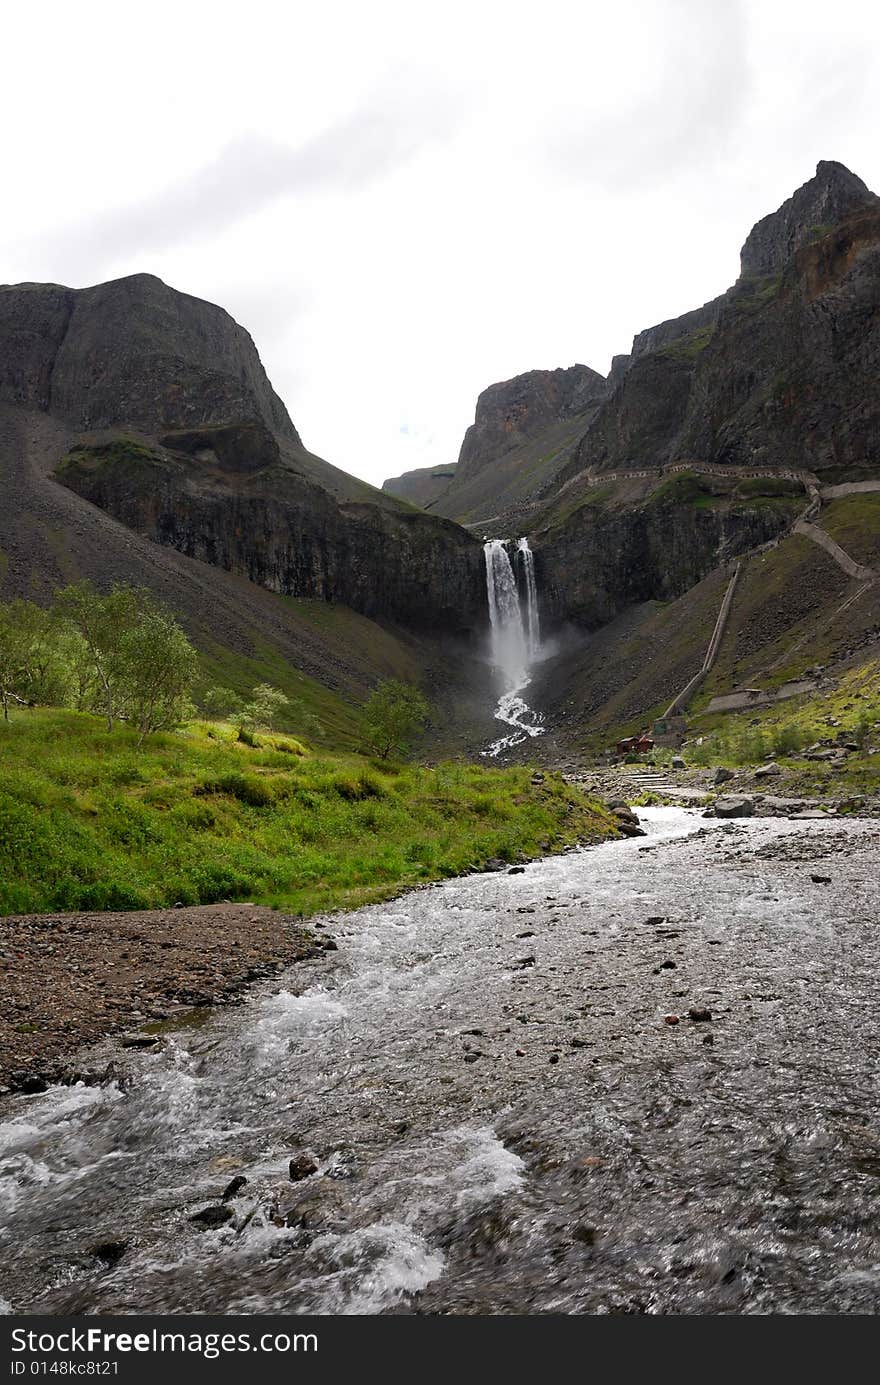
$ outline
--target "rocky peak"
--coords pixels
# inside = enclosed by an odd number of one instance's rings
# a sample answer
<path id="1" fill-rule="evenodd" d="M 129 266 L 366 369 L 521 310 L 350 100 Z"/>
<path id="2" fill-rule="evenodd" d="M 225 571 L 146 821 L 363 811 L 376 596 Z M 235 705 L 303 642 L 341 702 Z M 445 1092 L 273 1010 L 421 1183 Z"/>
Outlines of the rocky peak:
<path id="1" fill-rule="evenodd" d="M 173 289 L 153 275 L 139 274 L 78 291 L 55 285 L 24 284 L 0 287 L 0 399 L 45 410 L 85 428 L 102 429 L 124 424 L 158 434 L 168 429 L 257 422 L 295 443 L 300 441 L 284 405 L 272 389 L 250 335 L 222 308 Z"/>
<path id="2" fill-rule="evenodd" d="M 793 254 L 818 233 L 835 225 L 849 214 L 878 200 L 864 182 L 839 162 L 822 160 L 818 163 L 815 176 L 803 185 L 774 212 L 758 221 L 750 233 L 741 251 L 741 270 L 743 275 L 767 275 L 781 272 Z"/>
<path id="3" fill-rule="evenodd" d="M 467 430 L 461 449 L 456 477 L 457 481 L 465 479 L 502 454 L 507 452 L 553 423 L 581 413 L 596 405 L 606 392 L 606 380 L 586 365 L 576 364 L 564 369 L 531 371 L 487 388 L 478 398 L 474 424 Z"/>

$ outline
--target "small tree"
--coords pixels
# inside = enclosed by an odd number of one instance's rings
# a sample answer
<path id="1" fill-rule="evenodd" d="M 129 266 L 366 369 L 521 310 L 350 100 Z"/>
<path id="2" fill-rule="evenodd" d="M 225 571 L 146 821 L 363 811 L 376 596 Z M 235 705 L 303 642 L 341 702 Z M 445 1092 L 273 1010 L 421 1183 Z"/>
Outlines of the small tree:
<path id="1" fill-rule="evenodd" d="M 197 668 L 197 654 L 171 613 L 157 603 L 149 591 L 119 584 L 103 595 L 86 581 L 58 592 L 55 611 L 65 627 L 75 704 L 82 709 L 99 708 L 106 718 L 108 732 L 116 719 L 128 719 L 139 729 L 141 744 L 148 733 L 178 725 L 190 711 L 189 697 Z"/>
<path id="2" fill-rule="evenodd" d="M 230 719 L 243 710 L 242 700 L 237 693 L 227 687 L 215 686 L 206 690 L 200 699 L 202 709 L 208 719 L 224 721 Z"/>
<path id="3" fill-rule="evenodd" d="M 49 613 L 32 603 L 20 600 L 0 607 L 0 701 L 7 721 L 10 701 L 20 703 L 63 704 L 67 699 L 71 675 L 61 647 L 63 643 L 57 623 Z"/>
<path id="4" fill-rule="evenodd" d="M 280 714 L 289 708 L 290 702 L 284 693 L 270 685 L 265 683 L 256 686 L 252 691 L 250 699 L 231 719 L 238 728 L 239 739 L 248 743 L 258 730 L 273 730 Z"/>
<path id="5" fill-rule="evenodd" d="M 27 631 L 23 629 L 18 610 L 24 603 L 14 602 L 0 608 L 0 702 L 3 708 L 4 720 L 8 721 L 10 702 L 22 703 L 26 701 L 21 692 L 21 688 L 24 681 L 30 642 Z"/>
<path id="6" fill-rule="evenodd" d="M 181 628 L 171 614 L 150 603 L 135 625 L 122 636 L 117 654 L 118 692 L 125 715 L 140 731 L 139 746 L 148 734 L 177 726 L 191 714 L 190 694 L 197 670 L 198 656 Z"/>
<path id="7" fill-rule="evenodd" d="M 150 594 L 121 584 L 105 595 L 98 593 L 90 582 L 82 582 L 58 592 L 56 596 L 56 612 L 80 638 L 84 666 L 80 672 L 80 682 L 86 690 L 93 681 L 97 700 L 106 718 L 108 731 L 112 730 L 114 719 L 119 715 L 126 661 L 121 656 L 122 639 L 136 628 L 141 613 L 153 605 Z"/>
<path id="8" fill-rule="evenodd" d="M 390 678 L 379 683 L 365 705 L 364 719 L 371 744 L 383 759 L 387 758 L 393 750 L 404 753 L 408 750 L 417 731 L 423 727 L 429 715 L 429 705 L 415 686 Z"/>

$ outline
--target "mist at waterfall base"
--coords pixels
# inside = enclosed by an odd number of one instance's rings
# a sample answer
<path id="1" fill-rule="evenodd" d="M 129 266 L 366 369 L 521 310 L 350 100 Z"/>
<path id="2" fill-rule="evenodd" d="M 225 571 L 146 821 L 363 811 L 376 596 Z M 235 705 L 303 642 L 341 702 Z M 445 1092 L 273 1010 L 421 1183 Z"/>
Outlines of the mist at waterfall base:
<path id="1" fill-rule="evenodd" d="M 544 656 L 541 636 L 534 559 L 526 537 L 517 540 L 515 559 L 523 573 L 524 601 L 521 596 L 506 539 L 489 539 L 484 544 L 490 624 L 490 658 L 501 685 L 494 718 L 512 729 L 510 733 L 494 741 L 482 754 L 494 758 L 529 739 L 544 734 L 541 715 L 528 706 L 522 695 L 531 682 L 531 667 Z"/>

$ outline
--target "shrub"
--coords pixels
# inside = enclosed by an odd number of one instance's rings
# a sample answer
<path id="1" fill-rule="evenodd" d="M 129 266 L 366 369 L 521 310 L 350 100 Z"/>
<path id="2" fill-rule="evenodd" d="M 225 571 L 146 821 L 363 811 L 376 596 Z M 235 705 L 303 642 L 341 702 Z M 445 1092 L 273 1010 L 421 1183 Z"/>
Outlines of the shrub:
<path id="1" fill-rule="evenodd" d="M 201 789 L 202 793 L 216 794 L 218 793 L 227 794 L 244 804 L 254 807 L 263 807 L 271 805 L 275 798 L 272 787 L 262 779 L 237 773 L 229 773 L 204 784 Z"/>

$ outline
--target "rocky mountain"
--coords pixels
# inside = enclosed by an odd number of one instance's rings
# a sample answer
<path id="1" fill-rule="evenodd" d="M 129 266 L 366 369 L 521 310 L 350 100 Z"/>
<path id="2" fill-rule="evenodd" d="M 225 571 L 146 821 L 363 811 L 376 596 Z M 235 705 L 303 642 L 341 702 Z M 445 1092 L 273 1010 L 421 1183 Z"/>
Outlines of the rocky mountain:
<path id="1" fill-rule="evenodd" d="M 301 447 L 301 442 L 283 404 L 271 388 L 250 335 L 221 308 L 172 289 L 152 275 L 137 275 L 78 291 L 57 285 L 25 284 L 0 288 L 0 399 L 48 412 L 86 429 L 133 428 L 155 433 L 173 427 L 253 419 Z"/>
<path id="2" fill-rule="evenodd" d="M 707 304 L 636 334 L 630 352 L 615 357 L 607 382 L 585 368 L 529 374 L 485 390 L 464 441 L 455 480 L 431 506 L 483 535 L 530 535 L 547 625 L 601 631 L 601 666 L 589 652 L 574 658 L 575 673 L 567 680 L 560 665 L 548 665 L 542 693 L 548 706 L 588 696 L 591 716 L 633 714 L 620 695 L 621 680 L 645 706 L 680 686 L 698 666 L 734 559 L 742 559 L 751 614 L 744 623 L 757 653 L 727 670 L 784 666 L 786 641 L 797 647 L 793 671 L 819 656 L 836 658 L 877 634 L 877 587 L 869 576 L 880 568 L 880 500 L 870 492 L 880 475 L 880 200 L 840 163 L 822 161 L 814 176 L 747 235 L 735 284 Z M 857 492 L 838 500 L 839 485 Z M 813 520 L 794 532 L 806 510 Z M 845 554 L 828 560 L 836 544 Z M 744 613 L 735 605 L 733 628 Z M 671 613 L 660 619 L 656 602 Z"/>
<path id="3" fill-rule="evenodd" d="M 387 479 L 382 486 L 382 491 L 423 508 L 430 508 L 446 491 L 455 475 L 456 468 L 454 464 L 446 466 L 421 468 L 406 472 L 397 477 Z"/>
<path id="4" fill-rule="evenodd" d="M 587 546 L 608 558 L 628 542 L 620 532 L 626 514 L 640 507 L 651 487 L 637 483 L 638 472 L 660 485 L 662 467 L 754 469 L 769 477 L 808 474 L 843 477 L 876 467 L 880 447 L 880 200 L 840 163 L 822 161 L 814 176 L 749 234 L 742 250 L 742 271 L 735 285 L 706 305 L 636 334 L 629 354 L 617 357 L 607 381 L 580 365 L 566 371 L 534 372 L 489 388 L 479 397 L 476 422 L 466 433 L 456 477 L 432 509 L 471 525 L 486 520 L 491 532 L 531 532 L 551 568 L 560 552 Z M 735 552 L 737 532 L 747 544 L 787 521 L 790 506 L 758 504 L 761 515 L 750 517 L 735 484 L 702 488 L 703 527 L 714 530 L 717 552 Z M 642 576 L 646 565 L 656 568 L 655 592 L 668 592 L 670 573 L 648 561 L 650 515 L 639 512 L 630 545 Z M 553 579 L 568 614 L 583 609 L 561 571 Z M 692 517 L 678 505 L 667 523 L 670 551 L 679 545 L 673 526 Z M 614 585 L 624 603 L 632 597 L 631 584 Z M 582 569 L 577 581 L 589 584 L 593 566 Z M 603 539 L 600 531 L 607 522 L 615 531 Z M 690 546 L 690 530 L 680 545 Z"/>
<path id="5" fill-rule="evenodd" d="M 575 365 L 566 369 L 532 371 L 486 389 L 477 400 L 475 423 L 467 430 L 452 477 L 435 493 L 426 492 L 423 472 L 412 472 L 385 484 L 385 488 L 448 518 L 478 526 L 484 518 L 517 501 L 530 498 L 540 485 L 549 485 L 571 454 L 571 444 L 578 440 L 607 392 L 603 377 L 585 365 Z"/>
<path id="6" fill-rule="evenodd" d="M 741 250 L 741 272 L 743 276 L 761 276 L 781 273 L 798 250 L 828 232 L 853 213 L 879 202 L 862 180 L 840 163 L 832 161 L 819 161 L 815 176 L 803 185 L 774 212 L 763 218 L 753 228 Z"/>
<path id="7" fill-rule="evenodd" d="M 456 489 L 466 484 L 486 466 L 560 420 L 580 415 L 599 403 L 605 392 L 605 380 L 596 371 L 579 364 L 566 369 L 532 371 L 488 388 L 478 397 L 474 424 L 467 430 L 461 448 L 455 477 Z"/>
<path id="8" fill-rule="evenodd" d="M 272 389 L 249 334 L 220 308 L 174 290 L 152 276 L 138 275 L 85 290 L 34 284 L 0 288 L 0 399 L 11 408 L 49 416 L 66 426 L 67 446 L 52 460 L 55 479 L 141 535 L 284 595 L 339 602 L 415 629 L 466 634 L 484 621 L 480 546 L 455 524 L 419 512 L 332 467 L 306 450 L 282 402 Z"/>

